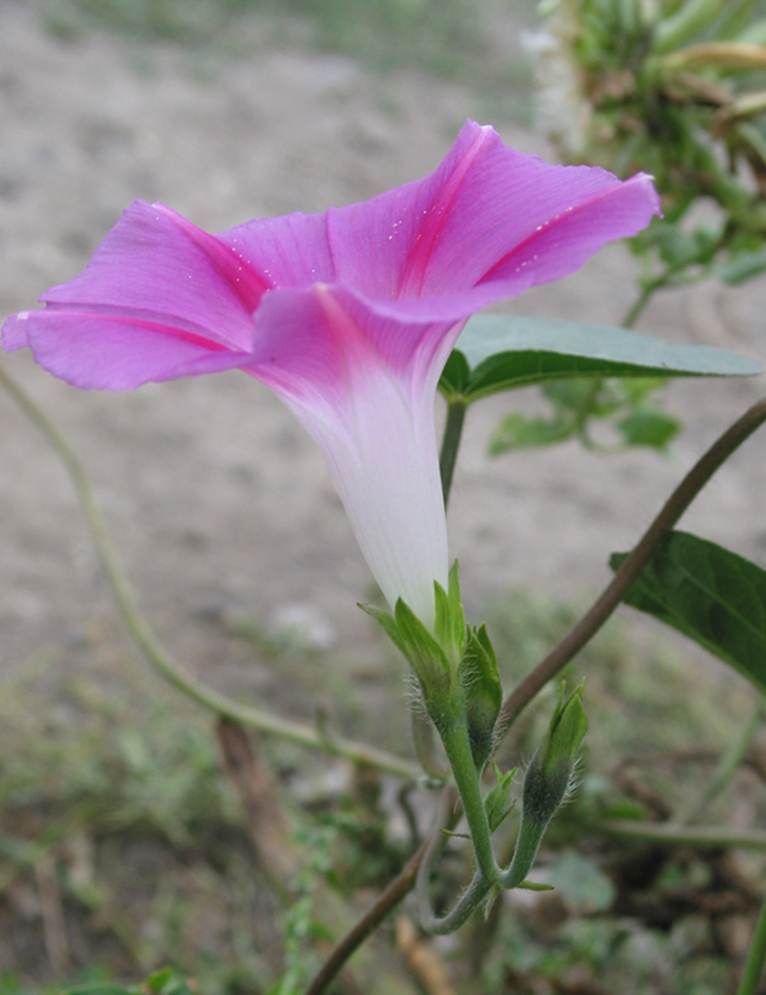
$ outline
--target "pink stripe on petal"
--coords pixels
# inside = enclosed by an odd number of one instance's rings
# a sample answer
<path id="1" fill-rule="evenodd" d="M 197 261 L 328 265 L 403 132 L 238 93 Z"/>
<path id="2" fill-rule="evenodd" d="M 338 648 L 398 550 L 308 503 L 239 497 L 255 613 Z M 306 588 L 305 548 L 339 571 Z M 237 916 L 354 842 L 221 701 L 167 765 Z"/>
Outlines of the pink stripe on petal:
<path id="1" fill-rule="evenodd" d="M 214 260 L 202 246 L 203 239 L 195 241 L 184 231 L 166 208 L 136 200 L 124 213 L 122 218 L 108 234 L 84 271 L 68 283 L 53 288 L 40 298 L 47 303 L 72 306 L 86 310 L 104 307 L 154 315 L 159 322 L 192 325 L 229 348 L 248 351 L 251 346 L 253 331 L 252 315 L 243 303 L 241 295 L 219 269 L 225 266 L 226 251 L 218 242 L 213 250 Z"/>
<path id="2" fill-rule="evenodd" d="M 270 287 L 285 288 L 300 288 L 315 283 L 335 283 L 336 274 L 327 235 L 327 215 L 295 213 L 282 217 L 253 220 L 219 234 L 216 238 L 237 252 L 261 277 Z"/>
<path id="3" fill-rule="evenodd" d="M 339 285 L 331 290 L 335 299 L 362 333 L 380 363 L 384 364 L 392 374 L 403 379 L 413 379 L 419 383 L 424 380 L 421 371 L 437 361 L 437 356 L 446 349 L 445 362 L 450 349 L 457 339 L 470 310 L 451 309 L 446 319 L 434 318 L 427 314 L 421 316 L 411 313 L 396 300 L 376 303 Z"/>
<path id="4" fill-rule="evenodd" d="M 497 281 L 506 287 L 518 279 L 520 291 L 538 283 L 557 279 L 576 270 L 608 241 L 635 235 L 647 225 L 653 215 L 660 214 L 660 203 L 650 176 L 638 174 L 628 181 L 601 190 L 592 197 L 570 206 L 537 230 L 490 269 L 480 281 L 484 285 Z M 535 273 L 530 282 L 529 274 L 521 274 L 526 268 Z"/>
<path id="5" fill-rule="evenodd" d="M 437 241 L 442 234 L 451 208 L 468 176 L 471 169 L 493 136 L 497 137 L 493 129 L 486 127 L 471 130 L 471 143 L 455 164 L 455 168 L 445 180 L 435 199 L 424 216 L 422 224 L 407 258 L 399 283 L 397 297 L 406 299 L 419 297 L 422 293 L 427 271 Z"/>
<path id="6" fill-rule="evenodd" d="M 422 274 L 428 253 L 422 256 L 417 244 L 429 229 L 429 217 L 435 212 L 432 244 L 436 237 L 450 200 L 460 187 L 459 181 L 495 134 L 493 130 L 469 121 L 464 125 L 445 158 L 435 172 L 421 180 L 406 184 L 365 202 L 338 209 L 330 208 L 327 213 L 327 236 L 337 272 L 337 281 L 371 299 L 385 299 L 399 296 L 408 265 Z M 413 253 L 419 262 L 408 263 Z"/>
<path id="7" fill-rule="evenodd" d="M 373 302 L 340 286 L 317 285 L 302 291 L 274 290 L 267 295 L 257 313 L 255 343 L 248 371 L 280 392 L 305 397 L 322 395 L 340 407 L 344 406 L 350 389 L 350 369 L 367 367 L 379 369 L 401 385 L 402 390 L 422 389 L 432 375 L 431 366 L 444 363 L 471 310 L 470 306 L 450 309 L 445 321 L 406 313 L 417 302 Z M 441 368 L 434 373 L 438 381 Z"/>
<path id="8" fill-rule="evenodd" d="M 68 310 L 44 309 L 30 313 L 26 322 L 29 345 L 37 362 L 72 385 L 88 389 L 129 390 L 151 381 L 161 381 L 185 376 L 222 371 L 244 365 L 249 355 L 228 350 L 219 345 L 160 324 L 114 316 L 95 315 Z"/>
<path id="9" fill-rule="evenodd" d="M 284 289 L 272 291 L 266 295 L 255 317 L 255 336 L 251 358 L 244 368 L 249 373 L 266 383 L 282 396 L 288 394 L 298 397 L 325 397 L 333 404 L 342 405 L 346 396 L 344 357 L 338 351 L 336 331 L 328 327 L 327 317 L 313 287 L 302 290 Z"/>
<path id="10" fill-rule="evenodd" d="M 194 225 L 178 213 L 156 202 L 152 207 L 167 217 L 203 252 L 217 272 L 223 277 L 240 300 L 246 311 L 254 313 L 265 291 L 272 288 L 273 283 L 263 278 L 244 260 L 243 255 L 234 245 L 229 246 L 217 238 Z"/>

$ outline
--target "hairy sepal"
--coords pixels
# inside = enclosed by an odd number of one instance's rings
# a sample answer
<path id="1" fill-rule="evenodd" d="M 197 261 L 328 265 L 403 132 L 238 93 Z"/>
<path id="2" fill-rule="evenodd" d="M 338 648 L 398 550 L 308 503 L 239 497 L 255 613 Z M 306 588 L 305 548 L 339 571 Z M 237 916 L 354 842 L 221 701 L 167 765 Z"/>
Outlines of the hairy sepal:
<path id="1" fill-rule="evenodd" d="M 474 763 L 478 771 L 482 770 L 492 754 L 495 741 L 494 737 L 496 721 L 502 704 L 502 688 L 495 654 L 484 625 L 468 630 L 467 646 L 458 669 L 458 676 L 464 693 L 466 718 Z"/>
<path id="2" fill-rule="evenodd" d="M 450 571 L 447 592 L 438 582 L 434 582 L 435 602 L 435 638 L 444 650 L 451 665 L 457 670 L 466 650 L 468 635 L 460 590 L 458 561 L 456 559 Z"/>
<path id="3" fill-rule="evenodd" d="M 485 798 L 485 806 L 490 830 L 493 834 L 512 811 L 514 804 L 510 797 L 511 787 L 517 772 L 516 767 L 502 774 L 497 764 L 493 764 L 496 780 L 496 784 L 488 793 Z"/>

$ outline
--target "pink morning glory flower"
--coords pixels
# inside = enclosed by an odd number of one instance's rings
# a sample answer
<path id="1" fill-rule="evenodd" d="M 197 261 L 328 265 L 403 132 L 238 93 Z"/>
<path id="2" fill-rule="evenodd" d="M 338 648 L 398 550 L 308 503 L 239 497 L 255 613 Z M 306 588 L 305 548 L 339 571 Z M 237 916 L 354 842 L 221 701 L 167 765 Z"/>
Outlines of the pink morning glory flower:
<path id="1" fill-rule="evenodd" d="M 155 381 L 239 368 L 264 382 L 288 405 L 322 449 L 367 563 L 392 607 L 400 596 L 429 628 L 434 622 L 434 580 L 447 587 L 448 561 L 446 525 L 440 484 L 433 410 L 439 375 L 467 318 L 486 305 L 574 271 L 607 241 L 636 234 L 660 208 L 650 177 L 640 174 L 625 182 L 598 168 L 553 166 L 505 146 L 493 129 L 468 122 L 435 173 L 360 204 L 316 214 L 254 220 L 216 236 L 206 233 L 164 205 L 134 202 L 107 236 L 82 274 L 42 295 L 45 308 L 9 316 L 2 329 L 6 351 L 28 346 L 39 364 L 77 387 L 122 390 Z"/>

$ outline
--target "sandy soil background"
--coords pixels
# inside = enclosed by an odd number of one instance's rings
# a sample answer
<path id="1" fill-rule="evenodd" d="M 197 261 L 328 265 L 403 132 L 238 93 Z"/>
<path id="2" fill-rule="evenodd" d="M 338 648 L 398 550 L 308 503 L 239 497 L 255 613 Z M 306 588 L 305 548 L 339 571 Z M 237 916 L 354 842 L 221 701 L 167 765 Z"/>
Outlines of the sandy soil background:
<path id="1" fill-rule="evenodd" d="M 240 59 L 94 32 L 67 40 L 48 34 L 33 6 L 3 0 L 0 17 L 0 315 L 32 306 L 40 292 L 77 274 L 124 206 L 137 197 L 163 201 L 213 232 L 255 217 L 350 203 L 430 172 L 438 163 L 468 115 L 485 121 L 490 101 L 473 89 L 406 69 L 378 78 L 347 57 L 319 53 L 296 41 L 278 43 L 257 21 L 247 22 L 251 55 Z M 343 657 L 363 656 L 371 625 L 355 606 L 371 583 L 321 457 L 288 412 L 260 385 L 238 372 L 165 384 L 122 395 L 76 391 L 35 367 L 27 354 L 2 360 L 69 438 L 88 468 L 142 605 L 172 651 L 212 682 L 269 696 L 276 686 L 269 669 L 238 660 L 214 619 L 245 612 L 269 626 L 288 605 L 311 605 Z M 496 398 L 471 410 L 450 513 L 452 554 L 460 558 L 465 596 L 472 614 L 517 585 L 579 602 L 606 580 L 608 553 L 630 546 L 671 488 L 707 444 L 764 389 L 756 379 L 731 383 L 676 383 L 667 392 L 667 405 L 687 423 L 669 459 L 638 451 L 608 458 L 569 445 L 492 460 L 485 454 L 489 433 L 504 410 L 537 403 L 535 393 Z M 45 645 L 86 645 L 114 613 L 69 481 L 56 457 L 5 395 L 0 396 L 0 675 L 10 673 Z M 764 280 L 737 290 L 712 285 L 659 298 L 644 315 L 639 328 L 667 338 L 722 346 L 766 360 Z M 766 437 L 761 436 L 730 461 L 684 521 L 684 526 L 766 563 L 766 523 L 763 506 Z M 578 275 L 528 294 L 510 305 L 512 311 L 617 324 L 633 297 L 635 266 L 621 246 L 605 250 Z M 508 110 L 492 120 L 505 140 L 522 150 L 553 156 L 540 136 L 513 123 L 513 93 L 491 105 Z M 510 59 L 518 46 L 518 26 L 510 17 L 497 30 Z"/>

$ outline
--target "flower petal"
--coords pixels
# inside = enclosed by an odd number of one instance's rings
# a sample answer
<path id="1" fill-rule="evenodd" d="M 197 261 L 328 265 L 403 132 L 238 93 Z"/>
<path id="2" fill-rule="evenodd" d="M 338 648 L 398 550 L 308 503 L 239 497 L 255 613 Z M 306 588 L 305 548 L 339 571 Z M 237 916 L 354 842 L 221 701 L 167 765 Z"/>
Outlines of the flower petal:
<path id="1" fill-rule="evenodd" d="M 508 269 L 496 272 L 498 297 L 515 295 L 532 285 L 573 271 L 607 241 L 635 234 L 659 211 L 659 200 L 649 177 L 641 174 L 624 184 L 605 170 L 584 166 L 551 166 L 535 156 L 522 154 L 504 145 L 495 131 L 468 121 L 439 169 L 433 175 L 363 203 L 328 213 L 328 233 L 339 281 L 369 298 L 382 301 L 445 297 L 476 287 L 507 259 Z M 510 259 L 522 247 L 529 248 L 529 258 Z M 473 308 L 480 308 L 492 298 L 480 293 Z M 556 264 L 546 268 L 544 253 L 555 253 Z M 534 271 L 534 275 L 515 276 L 515 266 Z M 508 280 L 508 287 L 499 287 L 500 276 Z M 567 216 L 577 214 L 578 224 Z"/>
<path id="2" fill-rule="evenodd" d="M 135 201 L 124 213 L 122 218 L 107 235 L 83 273 L 67 283 L 53 288 L 40 298 L 47 303 L 89 311 L 98 309 L 194 331 L 228 348 L 246 350 L 250 348 L 253 331 L 251 316 L 268 285 L 232 253 L 229 247 L 162 205 Z"/>
<path id="3" fill-rule="evenodd" d="M 327 219 L 325 213 L 308 215 L 297 212 L 287 216 L 253 220 L 219 234 L 216 238 L 231 248 L 271 287 L 305 287 L 313 283 L 335 283 L 336 274 L 327 236 Z"/>
<path id="4" fill-rule="evenodd" d="M 20 340 L 23 327 L 25 339 L 22 345 L 29 345 L 36 361 L 55 375 L 78 387 L 95 389 L 128 390 L 149 382 L 220 371 L 244 365 L 250 354 L 224 348 L 218 344 L 158 323 L 121 316 L 54 307 L 22 313 L 7 320 L 2 331 L 5 348 L 11 348 Z"/>
<path id="5" fill-rule="evenodd" d="M 434 393 L 441 369 L 462 326 L 405 326 L 379 317 L 362 302 L 338 289 L 320 285 L 303 291 L 275 290 L 266 296 L 256 316 L 258 344 L 271 343 L 244 369 L 269 384 L 293 411 L 323 451 L 366 561 L 392 607 L 401 596 L 425 624 L 434 625 L 434 580 L 447 585 L 447 537 L 433 416 Z M 378 347 L 378 343 L 415 337 L 420 344 L 406 366 L 396 363 L 396 348 L 391 363 Z"/>
<path id="6" fill-rule="evenodd" d="M 137 202 L 128 208 L 80 277 L 43 295 L 47 308 L 12 316 L 2 328 L 6 350 L 29 345 L 40 364 L 77 386 L 128 389 L 150 381 L 238 367 L 269 384 L 298 417 L 323 450 L 366 560 L 392 607 L 400 596 L 429 628 L 434 624 L 434 580 L 447 587 L 447 540 L 433 416 L 434 397 L 439 375 L 467 317 L 486 305 L 575 270 L 606 241 L 637 233 L 660 208 L 649 177 L 640 175 L 625 183 L 597 168 L 551 166 L 505 147 L 493 130 L 468 122 L 434 174 L 362 204 L 318 214 L 253 221 L 212 236 L 162 205 Z"/>

